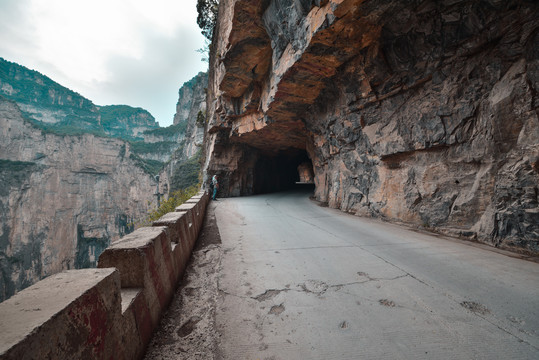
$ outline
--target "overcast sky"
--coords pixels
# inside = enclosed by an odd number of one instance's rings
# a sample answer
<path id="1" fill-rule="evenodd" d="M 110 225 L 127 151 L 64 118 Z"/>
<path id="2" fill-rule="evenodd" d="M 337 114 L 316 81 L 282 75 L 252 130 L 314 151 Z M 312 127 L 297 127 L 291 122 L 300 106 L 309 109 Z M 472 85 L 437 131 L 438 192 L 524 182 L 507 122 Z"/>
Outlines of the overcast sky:
<path id="1" fill-rule="evenodd" d="M 204 39 L 196 23 L 196 0 L 0 0 L 0 57 L 38 71 L 64 86 L 79 93 L 99 105 L 124 104 L 147 109 L 163 127 L 172 124 L 179 87 L 199 72 L 207 70 L 207 63 L 201 61 L 201 55 L 195 51 L 204 46 Z"/>

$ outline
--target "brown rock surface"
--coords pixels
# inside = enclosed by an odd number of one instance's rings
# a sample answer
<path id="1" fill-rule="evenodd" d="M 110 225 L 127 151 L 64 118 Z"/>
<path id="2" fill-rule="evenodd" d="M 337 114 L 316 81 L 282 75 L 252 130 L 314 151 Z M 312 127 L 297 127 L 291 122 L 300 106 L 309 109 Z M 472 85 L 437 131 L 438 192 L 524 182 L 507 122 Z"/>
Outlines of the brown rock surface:
<path id="1" fill-rule="evenodd" d="M 208 74 L 201 72 L 187 82 L 183 84 L 179 91 L 179 95 L 173 122 L 174 126 L 186 121 L 186 131 L 183 139 L 178 139 L 184 146 L 181 155 L 182 158 L 188 158 L 194 155 L 199 149 L 203 141 L 204 132 L 203 128 L 204 124 L 198 124 L 197 119 L 198 113 L 201 112 L 205 115 L 206 107 L 206 96 L 205 91 L 208 81 Z"/>
<path id="2" fill-rule="evenodd" d="M 185 126 L 185 132 L 179 132 L 180 136 L 173 140 L 176 144 L 176 150 L 166 159 L 166 163 L 160 173 L 161 181 L 161 188 L 167 190 L 164 192 L 179 190 L 178 184 L 175 180 L 186 177 L 181 173 L 182 165 L 194 157 L 199 155 L 204 139 L 204 129 L 206 113 L 206 90 L 208 82 L 208 74 L 201 72 L 182 85 L 179 90 L 174 118 L 173 125 L 178 126 L 178 125 Z M 199 120 L 199 114 L 203 116 Z"/>
<path id="3" fill-rule="evenodd" d="M 308 156 L 313 165 L 317 199 L 343 211 L 403 222 L 508 248 L 535 253 L 539 251 L 539 127 L 537 91 L 539 80 L 539 6 L 531 1 L 377 1 L 346 0 L 314 1 L 272 1 L 222 0 L 210 62 L 206 170 L 208 175 L 221 174 L 221 196 L 250 194 L 282 188 L 288 169 L 297 167 Z"/>

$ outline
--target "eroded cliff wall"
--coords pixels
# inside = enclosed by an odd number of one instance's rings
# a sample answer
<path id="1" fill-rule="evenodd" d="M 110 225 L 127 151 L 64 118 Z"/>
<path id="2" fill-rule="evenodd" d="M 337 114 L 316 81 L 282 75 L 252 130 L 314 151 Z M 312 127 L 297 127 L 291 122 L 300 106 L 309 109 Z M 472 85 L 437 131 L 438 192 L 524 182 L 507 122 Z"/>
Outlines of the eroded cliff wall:
<path id="1" fill-rule="evenodd" d="M 182 138 L 178 139 L 178 149 L 171 155 L 170 159 L 162 172 L 163 179 L 166 179 L 167 187 L 172 191 L 187 187 L 198 183 L 200 168 L 199 159 L 201 155 L 204 138 L 204 127 L 206 120 L 206 89 L 208 85 L 208 72 L 201 72 L 181 86 L 178 92 L 178 99 L 176 107 L 176 112 L 174 116 L 174 126 L 183 126 L 185 130 Z"/>
<path id="2" fill-rule="evenodd" d="M 78 136 L 62 136 L 43 132 L 24 119 L 18 106 L 0 96 L 0 174 L 0 301 L 12 295 L 15 291 L 28 286 L 45 276 L 67 269 L 95 266 L 98 256 L 112 241 L 133 230 L 133 222 L 146 215 L 151 207 L 155 207 L 155 181 L 130 158 L 129 145 L 124 141 L 87 134 Z"/>
<path id="3" fill-rule="evenodd" d="M 187 158 L 192 157 L 199 150 L 204 138 L 204 125 L 206 114 L 206 90 L 208 83 L 208 72 L 200 72 L 188 82 L 184 83 L 180 89 L 173 122 L 175 125 L 186 122 L 185 143 L 182 152 L 182 157 Z"/>
<path id="4" fill-rule="evenodd" d="M 222 0 L 210 58 L 206 175 L 222 174 L 222 196 L 237 196 L 280 187 L 262 180 L 279 174 L 279 162 L 306 154 L 313 165 L 317 199 L 346 212 L 383 218 L 474 239 L 497 246 L 535 253 L 539 252 L 539 131 L 537 90 L 539 85 L 539 7 L 534 1 L 468 1 L 320 0 L 272 1 Z"/>

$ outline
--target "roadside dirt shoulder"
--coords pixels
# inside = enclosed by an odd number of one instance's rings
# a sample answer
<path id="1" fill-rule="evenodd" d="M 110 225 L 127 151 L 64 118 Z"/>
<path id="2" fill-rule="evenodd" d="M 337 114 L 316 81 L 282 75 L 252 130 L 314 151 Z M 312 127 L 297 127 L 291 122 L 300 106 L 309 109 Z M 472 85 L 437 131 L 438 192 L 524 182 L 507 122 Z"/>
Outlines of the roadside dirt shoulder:
<path id="1" fill-rule="evenodd" d="M 221 240 L 215 218 L 215 202 L 209 202 L 203 226 L 179 288 L 176 292 L 168 310 L 163 316 L 159 327 L 153 336 L 146 353 L 145 359 L 150 360 L 187 359 L 215 359 L 217 349 L 218 335 L 215 329 L 215 312 L 218 295 L 218 278 L 222 255 Z"/>

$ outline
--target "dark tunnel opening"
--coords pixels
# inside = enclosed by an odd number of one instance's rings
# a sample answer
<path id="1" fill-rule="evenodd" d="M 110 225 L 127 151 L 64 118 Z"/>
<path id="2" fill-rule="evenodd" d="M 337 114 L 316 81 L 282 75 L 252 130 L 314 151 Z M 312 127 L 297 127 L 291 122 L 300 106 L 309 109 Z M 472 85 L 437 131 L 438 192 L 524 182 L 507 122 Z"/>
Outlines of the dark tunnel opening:
<path id="1" fill-rule="evenodd" d="M 290 149 L 280 152 L 275 155 L 263 155 L 257 160 L 254 171 L 253 188 L 255 194 L 275 192 L 299 188 L 314 191 L 314 175 L 312 163 L 305 150 L 297 149 Z"/>

